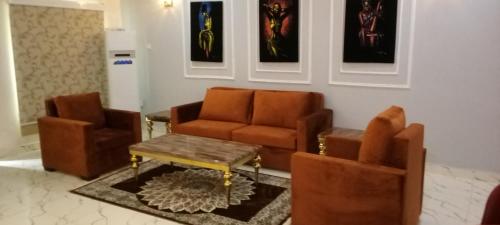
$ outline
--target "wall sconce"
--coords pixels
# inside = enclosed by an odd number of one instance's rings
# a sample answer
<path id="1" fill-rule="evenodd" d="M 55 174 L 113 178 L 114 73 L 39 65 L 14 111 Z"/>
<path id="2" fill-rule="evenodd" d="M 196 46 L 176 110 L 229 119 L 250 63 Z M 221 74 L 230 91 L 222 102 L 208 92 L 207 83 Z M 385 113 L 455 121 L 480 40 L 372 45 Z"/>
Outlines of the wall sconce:
<path id="1" fill-rule="evenodd" d="M 173 6 L 173 0 L 162 0 L 162 5 L 166 8 L 174 7 Z"/>

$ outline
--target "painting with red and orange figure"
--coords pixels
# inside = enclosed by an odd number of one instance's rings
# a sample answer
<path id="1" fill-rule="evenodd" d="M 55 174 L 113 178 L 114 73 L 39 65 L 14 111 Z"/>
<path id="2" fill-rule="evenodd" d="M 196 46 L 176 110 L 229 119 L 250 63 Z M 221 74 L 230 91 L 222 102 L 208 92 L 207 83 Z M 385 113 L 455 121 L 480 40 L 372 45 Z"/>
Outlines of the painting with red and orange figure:
<path id="1" fill-rule="evenodd" d="M 393 64 L 395 60 L 396 40 L 398 0 L 346 0 L 346 8 L 344 34 L 344 42 L 343 61 L 346 63 L 388 63 Z"/>
<path id="2" fill-rule="evenodd" d="M 259 14 L 260 62 L 299 62 L 299 0 L 259 0 Z"/>

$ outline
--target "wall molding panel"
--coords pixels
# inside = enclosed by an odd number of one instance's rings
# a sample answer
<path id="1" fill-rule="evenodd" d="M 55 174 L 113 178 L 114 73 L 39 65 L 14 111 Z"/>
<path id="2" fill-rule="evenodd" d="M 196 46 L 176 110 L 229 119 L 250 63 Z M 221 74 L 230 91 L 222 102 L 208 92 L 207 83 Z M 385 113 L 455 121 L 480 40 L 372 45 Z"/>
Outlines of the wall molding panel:
<path id="1" fill-rule="evenodd" d="M 224 38 L 223 39 L 223 63 L 211 62 L 195 62 L 191 61 L 190 40 L 191 31 L 190 30 L 190 6 L 191 0 L 183 0 L 182 13 L 183 25 L 182 27 L 184 52 L 184 77 L 194 79 L 210 79 L 235 80 L 235 60 L 234 27 L 234 2 L 230 0 L 221 0 L 223 3 L 223 20 L 224 24 L 223 31 Z"/>
<path id="2" fill-rule="evenodd" d="M 343 63 L 343 47 L 344 37 L 346 0 L 339 1 L 335 0 L 330 0 L 331 13 L 330 17 L 329 64 L 329 85 L 387 88 L 398 88 L 405 89 L 410 88 L 412 67 L 413 42 L 415 22 L 415 0 L 402 0 L 398 1 L 398 11 L 395 64 L 371 63 Z"/>
<path id="3" fill-rule="evenodd" d="M 312 28 L 313 0 L 304 0 L 300 1 L 299 20 L 299 39 L 300 43 L 299 50 L 299 63 L 263 63 L 259 62 L 259 49 L 258 6 L 259 0 L 247 0 L 247 20 L 248 38 L 247 42 L 248 46 L 248 80 L 252 82 L 277 83 L 304 84 L 312 84 L 312 72 L 311 68 L 312 56 Z"/>

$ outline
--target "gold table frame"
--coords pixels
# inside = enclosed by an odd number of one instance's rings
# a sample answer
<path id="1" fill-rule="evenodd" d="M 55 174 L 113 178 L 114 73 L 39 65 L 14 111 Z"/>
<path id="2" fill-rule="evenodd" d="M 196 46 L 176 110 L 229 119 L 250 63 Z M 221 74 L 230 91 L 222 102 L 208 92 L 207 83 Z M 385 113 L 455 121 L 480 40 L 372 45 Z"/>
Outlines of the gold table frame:
<path id="1" fill-rule="evenodd" d="M 231 183 L 232 174 L 231 169 L 238 167 L 248 162 L 253 160 L 254 171 L 255 175 L 255 183 L 257 188 L 259 181 L 259 170 L 261 167 L 261 158 L 257 150 L 253 154 L 249 154 L 235 162 L 230 165 L 226 165 L 225 163 L 220 163 L 216 162 L 212 163 L 183 158 L 182 156 L 177 157 L 160 152 L 155 153 L 138 150 L 134 149 L 132 145 L 129 150 L 129 152 L 131 155 L 131 167 L 134 171 L 134 175 L 136 182 L 138 181 L 139 169 L 139 162 L 137 156 L 147 157 L 158 160 L 164 162 L 170 162 L 170 164 L 177 163 L 204 168 L 210 169 L 217 170 L 224 172 L 223 179 L 224 177 L 224 185 L 226 192 L 228 207 L 230 202 L 230 196 L 232 181 Z"/>
<path id="2" fill-rule="evenodd" d="M 166 130 L 167 134 L 172 132 L 170 117 L 170 110 L 166 110 L 162 111 L 148 114 L 145 117 L 145 122 L 147 126 L 148 135 L 150 140 L 152 138 L 152 134 L 154 122 L 164 122 L 166 125 Z"/>

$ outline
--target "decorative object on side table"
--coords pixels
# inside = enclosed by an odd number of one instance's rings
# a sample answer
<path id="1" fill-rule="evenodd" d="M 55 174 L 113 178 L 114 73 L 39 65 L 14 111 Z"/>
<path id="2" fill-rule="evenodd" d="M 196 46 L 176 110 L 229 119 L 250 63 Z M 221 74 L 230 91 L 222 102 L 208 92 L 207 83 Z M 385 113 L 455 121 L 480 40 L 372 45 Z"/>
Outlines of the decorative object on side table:
<path id="1" fill-rule="evenodd" d="M 170 113 L 170 110 L 166 110 L 162 111 L 148 114 L 145 116 L 145 119 L 147 127 L 148 134 L 150 139 L 152 138 L 152 134 L 154 121 L 158 122 L 162 122 L 166 123 L 166 129 L 167 133 L 171 133 Z"/>

